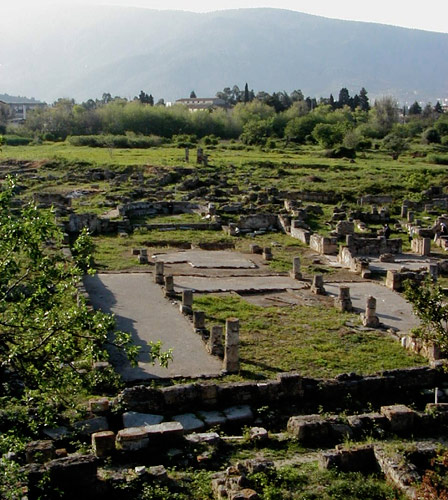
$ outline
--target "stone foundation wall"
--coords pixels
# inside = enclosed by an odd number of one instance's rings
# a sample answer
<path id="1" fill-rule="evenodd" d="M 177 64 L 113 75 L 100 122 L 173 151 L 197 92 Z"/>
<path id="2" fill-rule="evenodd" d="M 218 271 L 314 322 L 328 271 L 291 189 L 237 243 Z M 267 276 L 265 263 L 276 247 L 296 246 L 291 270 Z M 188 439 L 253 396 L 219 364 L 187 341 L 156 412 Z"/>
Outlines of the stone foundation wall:
<path id="1" fill-rule="evenodd" d="M 386 286 L 391 289 L 395 291 L 402 291 L 404 287 L 404 283 L 406 280 L 410 280 L 417 284 L 421 284 L 428 276 L 428 271 L 402 271 L 388 270 L 386 278 Z"/>
<path id="2" fill-rule="evenodd" d="M 280 228 L 279 227 L 278 215 L 272 214 L 265 214 L 261 213 L 263 214 L 258 214 L 241 216 L 237 224 L 240 229 L 247 230 L 276 229 Z"/>
<path id="3" fill-rule="evenodd" d="M 287 191 L 278 193 L 280 197 L 290 200 L 299 200 L 318 203 L 329 204 L 337 203 L 341 197 L 332 191 L 321 192 L 303 191 Z"/>
<path id="4" fill-rule="evenodd" d="M 105 234 L 117 232 L 119 222 L 101 218 L 94 214 L 85 213 L 87 214 L 70 214 L 68 222 L 65 225 L 65 230 L 67 233 L 78 234 L 83 228 L 87 228 L 91 234 Z"/>
<path id="5" fill-rule="evenodd" d="M 309 244 L 311 249 L 321 254 L 336 254 L 338 251 L 337 238 L 324 237 L 318 234 L 313 234 L 310 236 L 310 240 Z"/>
<path id="6" fill-rule="evenodd" d="M 353 256 L 377 256 L 388 253 L 393 254 L 402 253 L 402 239 L 386 239 L 382 237 L 374 238 L 363 238 L 352 236 L 347 236 L 347 244 Z"/>
<path id="7" fill-rule="evenodd" d="M 177 413 L 205 409 L 212 410 L 225 408 L 234 405 L 248 405 L 256 407 L 272 404 L 292 407 L 317 409 L 322 404 L 326 409 L 348 407 L 355 402 L 362 404 L 387 404 L 416 402 L 420 391 L 442 385 L 448 378 L 448 374 L 441 368 L 430 368 L 426 366 L 408 369 L 384 371 L 383 373 L 364 377 L 356 374 L 345 374 L 333 379 L 326 380 L 303 377 L 296 373 L 283 373 L 278 375 L 277 379 L 260 382 L 248 382 L 219 384 L 195 383 L 178 385 L 157 389 L 142 385 L 125 389 L 118 398 L 127 410 L 150 413 Z"/>
<path id="8" fill-rule="evenodd" d="M 295 238 L 308 245 L 310 244 L 310 242 L 311 232 L 301 227 L 296 227 L 294 223 L 297 221 L 292 221 L 290 232 L 290 235 Z"/>
<path id="9" fill-rule="evenodd" d="M 207 213 L 207 206 L 188 202 L 172 201 L 174 202 L 164 201 L 162 202 L 134 202 L 123 205 L 119 205 L 117 208 L 119 215 L 123 217 L 127 216 L 128 217 L 148 215 L 167 215 L 172 214 L 195 213 Z"/>

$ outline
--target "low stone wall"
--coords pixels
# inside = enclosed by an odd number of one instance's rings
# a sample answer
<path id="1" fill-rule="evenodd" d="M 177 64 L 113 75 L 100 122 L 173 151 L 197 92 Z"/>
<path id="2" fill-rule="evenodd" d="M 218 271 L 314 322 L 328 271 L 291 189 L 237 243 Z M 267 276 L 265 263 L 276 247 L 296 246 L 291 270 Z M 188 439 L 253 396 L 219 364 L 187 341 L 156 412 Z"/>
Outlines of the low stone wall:
<path id="1" fill-rule="evenodd" d="M 414 238 L 411 242 L 411 246 L 412 252 L 413 252 L 421 256 L 429 256 L 431 252 L 431 239 L 429 238 Z"/>
<path id="2" fill-rule="evenodd" d="M 247 230 L 278 229 L 279 227 L 278 215 L 274 214 L 268 214 L 260 213 L 262 214 L 245 215 L 240 217 L 239 221 L 237 223 L 238 227 L 243 230 Z"/>
<path id="3" fill-rule="evenodd" d="M 372 238 L 367 238 L 357 237 L 353 235 L 348 235 L 346 242 L 348 247 L 353 256 L 378 256 L 382 254 L 396 254 L 402 252 L 402 240 L 398 238 L 396 239 L 386 239 L 382 237 Z"/>
<path id="4" fill-rule="evenodd" d="M 159 223 L 157 224 L 143 224 L 133 225 L 133 229 L 140 228 L 145 228 L 148 230 L 205 230 L 221 230 L 223 225 L 216 223 Z"/>
<path id="5" fill-rule="evenodd" d="M 175 201 L 147 202 L 139 201 L 117 206 L 118 214 L 123 217 L 127 216 L 128 217 L 148 215 L 165 215 L 189 213 L 207 213 L 207 207 L 196 203 Z"/>
<path id="6" fill-rule="evenodd" d="M 364 260 L 358 257 L 354 256 L 350 250 L 347 246 L 341 246 L 339 250 L 338 258 L 338 262 L 344 267 L 355 273 L 361 274 L 363 271 L 367 271 L 369 268 L 369 264 L 367 260 Z"/>
<path id="7" fill-rule="evenodd" d="M 417 284 L 421 284 L 427 278 L 429 274 L 427 270 L 419 271 L 404 271 L 388 270 L 386 278 L 386 286 L 392 290 L 397 291 L 402 291 L 404 288 L 404 282 L 409 280 Z"/>
<path id="8" fill-rule="evenodd" d="M 279 195 L 281 197 L 290 200 L 299 200 L 318 203 L 328 204 L 337 203 L 341 197 L 332 191 L 319 192 L 321 191 L 287 191 L 285 192 L 280 192 Z"/>
<path id="9" fill-rule="evenodd" d="M 358 200 L 358 204 L 363 205 L 370 204 L 377 205 L 388 204 L 393 202 L 394 200 L 393 196 L 387 195 L 366 195 L 362 197 Z"/>
<path id="10" fill-rule="evenodd" d="M 299 226 L 300 222 L 301 221 L 297 221 L 293 220 L 291 224 L 290 235 L 295 238 L 299 240 L 307 245 L 311 244 L 310 243 L 311 232 Z"/>
<path id="11" fill-rule="evenodd" d="M 309 244 L 311 249 L 317 252 L 322 255 L 325 254 L 336 254 L 338 251 L 337 238 L 331 237 L 326 237 L 315 233 L 310 236 Z"/>
<path id="12" fill-rule="evenodd" d="M 431 368 L 427 366 L 400 370 L 392 370 L 365 377 L 354 374 L 345 374 L 333 379 L 326 380 L 303 377 L 296 373 L 280 373 L 275 380 L 220 384 L 195 383 L 178 385 L 157 389 L 142 385 L 124 389 L 117 400 L 128 410 L 151 413 L 174 413 L 192 411 L 200 409 L 216 410 L 235 405 L 249 405 L 255 407 L 270 405 L 316 409 L 320 406 L 330 409 L 348 407 L 355 402 L 362 404 L 387 404 L 416 402 L 422 390 L 441 386 L 448 378 L 442 367 Z"/>
<path id="13" fill-rule="evenodd" d="M 91 234 L 105 234 L 117 232 L 119 226 L 119 222 L 99 217 L 96 214 L 87 213 L 83 214 L 70 214 L 68 222 L 64 224 L 66 233 L 74 234 L 78 234 L 83 228 L 87 228 Z"/>

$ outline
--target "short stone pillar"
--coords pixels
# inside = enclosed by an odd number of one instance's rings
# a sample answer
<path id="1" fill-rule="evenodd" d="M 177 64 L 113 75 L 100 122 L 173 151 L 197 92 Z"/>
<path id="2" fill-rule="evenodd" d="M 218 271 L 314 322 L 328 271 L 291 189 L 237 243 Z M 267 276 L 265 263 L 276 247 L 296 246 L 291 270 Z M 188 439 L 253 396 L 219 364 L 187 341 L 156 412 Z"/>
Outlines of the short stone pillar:
<path id="1" fill-rule="evenodd" d="M 219 325 L 215 325 L 211 327 L 209 340 L 207 344 L 207 349 L 210 354 L 217 356 L 222 357 L 224 353 L 223 342 L 223 327 Z"/>
<path id="2" fill-rule="evenodd" d="M 162 285 L 165 283 L 164 276 L 164 263 L 162 262 L 156 262 L 155 265 L 155 271 L 154 280 L 156 284 Z"/>
<path id="3" fill-rule="evenodd" d="M 401 218 L 407 218 L 408 208 L 408 206 L 404 204 L 403 204 L 401 208 Z"/>
<path id="4" fill-rule="evenodd" d="M 216 215 L 216 205 L 213 203 L 209 203 L 208 206 L 208 215 L 212 216 Z"/>
<path id="5" fill-rule="evenodd" d="M 199 147 L 197 149 L 197 164 L 202 164 L 203 160 L 203 149 Z"/>
<path id="6" fill-rule="evenodd" d="M 138 259 L 140 264 L 147 264 L 148 262 L 148 250 L 146 249 L 141 249 L 139 252 Z"/>
<path id="7" fill-rule="evenodd" d="M 334 302 L 335 307 L 342 312 L 352 312 L 353 308 L 352 302 L 350 296 L 350 288 L 346 286 L 339 286 L 339 293 L 338 297 L 335 297 Z"/>
<path id="8" fill-rule="evenodd" d="M 429 238 L 423 238 L 422 247 L 422 255 L 425 256 L 429 256 L 431 253 L 431 239 Z"/>
<path id="9" fill-rule="evenodd" d="M 102 431 L 91 434 L 92 446 L 94 453 L 97 457 L 104 457 L 112 454 L 115 450 L 115 435 L 113 431 Z"/>
<path id="10" fill-rule="evenodd" d="M 376 313 L 376 298 L 372 296 L 368 296 L 366 300 L 366 306 L 365 313 L 361 313 L 361 317 L 363 325 L 367 327 L 375 328 L 379 326 L 379 319 Z"/>
<path id="11" fill-rule="evenodd" d="M 326 295 L 326 291 L 324 287 L 323 275 L 314 275 L 313 280 L 313 282 L 311 288 L 311 292 L 318 295 Z"/>
<path id="12" fill-rule="evenodd" d="M 231 373 L 238 373 L 240 368 L 239 355 L 239 319 L 235 318 L 228 318 L 226 321 L 225 344 L 224 358 L 223 367 L 226 372 Z"/>
<path id="13" fill-rule="evenodd" d="M 294 279 L 301 280 L 302 278 L 300 257 L 294 257 L 293 260 L 293 268 L 291 272 L 290 271 L 290 276 Z"/>
<path id="14" fill-rule="evenodd" d="M 205 328 L 205 312 L 201 311 L 194 311 L 193 314 L 193 325 L 195 330 L 199 331 L 203 331 Z"/>
<path id="15" fill-rule="evenodd" d="M 263 248 L 263 259 L 266 261 L 271 261 L 273 257 L 271 248 L 270 247 L 267 247 Z"/>
<path id="16" fill-rule="evenodd" d="M 193 312 L 192 308 L 193 304 L 193 292 L 191 289 L 187 289 L 182 291 L 182 302 L 180 306 L 180 310 L 183 314 L 187 315 L 191 315 Z"/>
<path id="17" fill-rule="evenodd" d="M 414 213 L 415 212 L 409 211 L 407 213 L 407 221 L 410 223 L 414 222 Z"/>
<path id="18" fill-rule="evenodd" d="M 169 275 L 165 276 L 165 297 L 173 297 L 175 294 L 174 283 L 174 279 L 173 275 Z"/>
<path id="19" fill-rule="evenodd" d="M 189 149 L 187 146 L 185 149 L 185 162 L 188 163 L 189 163 Z"/>

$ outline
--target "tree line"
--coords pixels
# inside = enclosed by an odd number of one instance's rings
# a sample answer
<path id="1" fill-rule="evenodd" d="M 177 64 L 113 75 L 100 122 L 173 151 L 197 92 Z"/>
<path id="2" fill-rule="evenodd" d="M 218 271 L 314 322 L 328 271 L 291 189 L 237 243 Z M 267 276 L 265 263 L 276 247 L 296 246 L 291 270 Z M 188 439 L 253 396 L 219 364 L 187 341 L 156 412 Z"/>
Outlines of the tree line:
<path id="1" fill-rule="evenodd" d="M 318 99 L 304 96 L 301 90 L 275 92 L 271 94 L 262 91 L 256 93 L 246 85 L 242 91 L 237 85 L 225 88 L 215 95 L 229 105 L 227 109 L 218 108 L 192 113 L 185 105 L 177 104 L 166 106 L 163 98 L 155 102 L 153 95 L 142 90 L 132 101 L 105 92 L 101 99 L 90 99 L 80 104 L 71 99 L 60 99 L 48 107 L 31 111 L 22 129 L 14 132 L 41 140 L 64 140 L 69 136 L 91 136 L 96 135 L 123 136 L 131 134 L 139 136 L 153 136 L 152 140 L 127 140 L 128 147 L 150 147 L 180 135 L 188 135 L 200 138 L 212 135 L 221 139 L 239 139 L 247 145 L 275 145 L 276 139 L 283 139 L 290 143 L 303 144 L 307 142 L 316 143 L 327 149 L 339 145 L 353 149 L 369 148 L 374 140 L 385 140 L 384 145 L 396 156 L 406 147 L 406 141 L 421 134 L 426 142 L 448 144 L 447 117 L 438 101 L 435 106 L 428 104 L 422 108 L 418 102 L 403 110 L 392 97 L 382 97 L 371 104 L 365 87 L 352 97 L 346 87 L 341 89 L 336 100 L 331 96 Z M 96 141 L 98 145 L 108 141 Z M 190 95 L 196 95 L 193 90 Z"/>

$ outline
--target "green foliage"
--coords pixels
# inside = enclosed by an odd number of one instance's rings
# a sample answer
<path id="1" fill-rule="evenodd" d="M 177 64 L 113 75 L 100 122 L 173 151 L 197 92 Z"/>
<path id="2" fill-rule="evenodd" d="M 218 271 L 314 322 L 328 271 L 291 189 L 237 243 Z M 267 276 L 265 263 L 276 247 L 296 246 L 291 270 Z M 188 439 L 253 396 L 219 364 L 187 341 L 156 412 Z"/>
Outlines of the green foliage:
<path id="1" fill-rule="evenodd" d="M 448 165 L 448 155 L 432 154 L 428 156 L 428 161 L 429 163 L 433 163 L 439 165 Z"/>
<path id="2" fill-rule="evenodd" d="M 423 142 L 427 144 L 437 143 L 441 143 L 441 138 L 437 130 L 437 129 L 431 127 L 427 129 L 426 129 L 422 137 Z"/>
<path id="3" fill-rule="evenodd" d="M 343 132 L 338 125 L 334 125 L 319 123 L 313 128 L 312 134 L 315 140 L 324 148 L 328 148 L 332 147 L 336 144 L 341 143 L 344 137 Z"/>
<path id="4" fill-rule="evenodd" d="M 82 146 L 95 147 L 108 148 L 112 147 L 117 148 L 148 148 L 158 146 L 163 142 L 161 138 L 157 136 L 151 136 L 147 137 L 143 136 L 117 135 L 89 135 L 87 136 L 72 136 L 68 139 L 70 143 L 75 146 Z"/>
<path id="5" fill-rule="evenodd" d="M 408 144 L 406 140 L 395 133 L 389 133 L 383 140 L 382 146 L 384 150 L 386 150 L 392 157 L 395 160 L 405 151 L 408 149 Z"/>
<path id="6" fill-rule="evenodd" d="M 446 304 L 445 297 L 441 288 L 436 284 L 426 280 L 425 284 L 417 287 L 410 282 L 406 283 L 405 292 L 405 296 L 412 304 L 415 313 L 421 322 L 421 326 L 412 331 L 424 341 L 431 342 L 435 342 L 439 345 L 442 352 L 448 352 L 448 304 Z"/>
<path id="7" fill-rule="evenodd" d="M 4 139 L 4 143 L 9 146 L 21 146 L 30 144 L 33 140 L 32 138 L 19 136 L 17 135 L 5 135 L 3 139 Z"/>
<path id="8" fill-rule="evenodd" d="M 240 138 L 243 143 L 250 145 L 264 145 L 268 137 L 272 135 L 273 131 L 273 119 L 267 119 L 265 120 L 261 119 L 254 119 L 247 122 L 243 127 L 243 131 Z"/>

